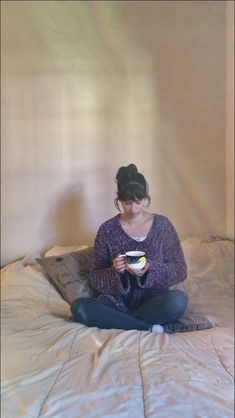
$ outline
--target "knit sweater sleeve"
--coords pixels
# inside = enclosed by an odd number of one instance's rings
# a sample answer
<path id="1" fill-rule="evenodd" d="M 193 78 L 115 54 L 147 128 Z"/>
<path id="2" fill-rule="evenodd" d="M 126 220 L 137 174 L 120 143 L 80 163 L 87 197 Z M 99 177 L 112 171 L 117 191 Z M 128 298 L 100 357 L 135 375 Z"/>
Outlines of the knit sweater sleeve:
<path id="1" fill-rule="evenodd" d="M 98 231 L 96 236 L 94 248 L 94 263 L 91 269 L 90 274 L 90 280 L 92 287 L 102 294 L 117 295 L 123 294 L 127 294 L 129 290 L 130 286 L 129 281 L 125 279 L 125 275 L 119 274 L 113 267 L 109 249 L 107 241 L 108 237 L 107 233 L 104 227 L 101 226 Z"/>
<path id="2" fill-rule="evenodd" d="M 162 262 L 157 261 L 150 263 L 150 268 L 146 274 L 141 278 L 137 278 L 138 287 L 147 288 L 165 289 L 175 285 L 180 282 L 184 281 L 187 276 L 187 267 L 180 242 L 178 235 L 170 221 L 169 220 L 162 235 L 163 246 L 163 250 L 164 258 Z"/>

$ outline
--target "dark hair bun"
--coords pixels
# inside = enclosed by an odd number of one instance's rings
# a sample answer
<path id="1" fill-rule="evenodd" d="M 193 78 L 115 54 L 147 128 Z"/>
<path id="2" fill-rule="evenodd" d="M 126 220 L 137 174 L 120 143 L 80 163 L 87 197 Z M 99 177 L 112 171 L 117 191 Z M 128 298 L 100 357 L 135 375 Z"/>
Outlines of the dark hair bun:
<path id="1" fill-rule="evenodd" d="M 138 172 L 137 168 L 135 164 L 129 164 L 129 165 L 125 167 L 125 166 L 119 168 L 118 173 L 117 171 L 116 179 L 119 184 L 122 184 L 132 180 L 135 180 L 138 173 Z"/>

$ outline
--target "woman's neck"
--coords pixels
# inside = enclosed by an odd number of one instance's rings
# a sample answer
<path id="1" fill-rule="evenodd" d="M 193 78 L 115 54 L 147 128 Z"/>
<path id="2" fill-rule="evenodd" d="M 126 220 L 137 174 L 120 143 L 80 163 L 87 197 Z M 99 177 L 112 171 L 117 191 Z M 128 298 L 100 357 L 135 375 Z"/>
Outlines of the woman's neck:
<path id="1" fill-rule="evenodd" d="M 131 214 L 122 213 L 120 216 L 121 221 L 122 221 L 128 224 L 140 224 L 144 222 L 146 218 L 146 215 L 150 215 L 146 212 L 144 211 L 142 212 L 137 214 L 129 215 Z"/>

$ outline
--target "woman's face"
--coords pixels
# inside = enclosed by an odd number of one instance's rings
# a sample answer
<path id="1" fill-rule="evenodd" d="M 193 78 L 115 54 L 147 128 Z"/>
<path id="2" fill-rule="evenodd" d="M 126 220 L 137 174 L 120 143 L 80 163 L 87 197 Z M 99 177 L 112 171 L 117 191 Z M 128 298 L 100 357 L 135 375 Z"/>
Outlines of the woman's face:
<path id="1" fill-rule="evenodd" d="M 124 213 L 130 217 L 134 217 L 138 215 L 143 211 L 144 205 L 144 200 L 146 199 L 140 199 L 142 200 L 134 201 L 122 201 L 120 202 L 122 206 Z"/>

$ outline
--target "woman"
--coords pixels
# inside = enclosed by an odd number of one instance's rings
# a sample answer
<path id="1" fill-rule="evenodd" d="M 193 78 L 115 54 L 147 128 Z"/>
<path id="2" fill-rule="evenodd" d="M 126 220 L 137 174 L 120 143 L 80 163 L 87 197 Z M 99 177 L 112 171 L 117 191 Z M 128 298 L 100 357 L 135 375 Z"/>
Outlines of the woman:
<path id="1" fill-rule="evenodd" d="M 187 268 L 178 235 L 170 221 L 164 216 L 145 211 L 145 204 L 150 205 L 147 181 L 134 164 L 119 168 L 116 176 L 117 184 L 117 197 L 114 204 L 120 212 L 119 202 L 122 208 L 122 212 L 102 224 L 97 233 L 94 249 L 95 261 L 90 274 L 91 286 L 99 292 L 99 298 L 79 298 L 73 302 L 71 309 L 76 321 L 88 326 L 108 329 L 141 330 L 147 330 L 157 333 L 165 333 L 182 332 L 205 328 L 206 324 L 194 325 L 185 325 L 177 321 L 186 309 L 187 303 L 187 295 L 179 290 L 169 290 L 169 288 L 186 279 L 187 275 Z M 133 250 L 145 251 L 147 262 L 142 270 L 130 269 L 121 254 Z"/>

